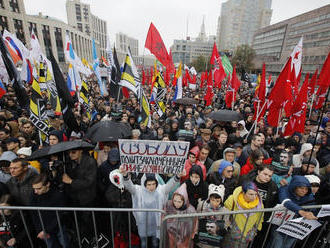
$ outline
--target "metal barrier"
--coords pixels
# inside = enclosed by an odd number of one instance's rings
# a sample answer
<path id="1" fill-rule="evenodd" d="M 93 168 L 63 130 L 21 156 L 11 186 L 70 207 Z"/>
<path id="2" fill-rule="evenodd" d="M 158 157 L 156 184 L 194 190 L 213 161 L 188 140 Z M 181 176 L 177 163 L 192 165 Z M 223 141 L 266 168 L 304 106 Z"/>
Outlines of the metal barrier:
<path id="1" fill-rule="evenodd" d="M 161 228 L 161 233 L 160 248 L 167 248 L 166 243 L 167 245 L 167 222 L 170 220 L 189 218 L 199 218 L 203 217 L 204 218 L 216 216 L 232 216 L 232 220 L 234 220 L 237 214 L 247 214 L 247 219 L 245 223 L 243 231 L 240 233 L 245 234 L 246 226 L 251 215 L 250 214 L 262 212 L 263 214 L 268 213 L 272 214 L 269 219 L 265 219 L 264 223 L 269 221 L 271 223 L 275 215 L 274 213 L 280 211 L 285 211 L 284 216 L 286 216 L 288 212 L 288 209 L 284 207 L 279 208 L 270 208 L 254 210 L 241 210 L 237 211 L 217 212 L 208 212 L 200 213 L 186 214 L 168 215 L 163 218 Z M 328 221 L 325 221 L 322 226 L 317 230 L 320 230 L 318 234 L 313 243 L 312 247 L 315 247 L 316 242 L 317 242 L 321 235 L 325 230 L 328 224 Z M 261 248 L 266 247 L 266 242 L 271 230 L 270 230 L 273 225 L 269 224 L 266 230 L 264 230 L 266 233 L 262 242 L 262 247 L 258 246 L 257 248 Z M 311 206 L 305 206 L 301 208 L 305 209 L 320 209 L 323 205 L 315 205 Z M 327 238 L 324 242 L 322 247 L 326 247 L 325 245 L 330 243 L 330 230 L 328 230 Z M 303 245 L 299 248 L 304 248 L 309 238 L 310 234 L 303 240 Z M 243 235 L 241 235 L 240 244 L 239 242 L 239 247 L 244 247 L 242 243 Z M 248 245 L 248 247 L 252 247 L 253 239 Z M 258 220 L 257 227 L 261 220 L 261 216 Z M 284 222 L 284 217 L 280 224 L 281 226 Z M 296 239 L 295 243 L 298 241 Z"/>
<path id="2" fill-rule="evenodd" d="M 132 226 L 131 213 L 137 212 L 156 213 L 163 216 L 160 229 L 160 248 L 169 248 L 166 246 L 167 238 L 167 222 L 170 220 L 190 218 L 206 218 L 212 216 L 232 216 L 234 220 L 237 214 L 247 214 L 247 219 L 242 232 L 244 234 L 250 214 L 260 212 L 270 214 L 279 211 L 285 211 L 284 217 L 289 210 L 285 208 L 274 208 L 255 210 L 246 210 L 222 212 L 211 212 L 175 215 L 167 215 L 163 210 L 153 209 L 138 209 L 116 208 L 71 208 L 65 207 L 61 208 L 45 207 L 26 207 L 0 206 L 0 213 L 7 227 L 10 227 L 9 221 L 4 210 L 13 210 L 18 211 L 26 233 L 30 247 L 36 247 L 34 244 L 35 237 L 31 236 L 31 232 L 33 228 L 29 226 L 26 214 L 34 211 L 34 216 L 38 216 L 43 231 L 45 232 L 45 224 L 42 215 L 46 211 L 54 211 L 56 215 L 56 221 L 62 238 L 67 230 L 63 230 L 65 227 L 62 222 L 61 215 L 64 213 L 71 216 L 73 220 L 74 231 L 75 245 L 70 247 L 86 247 L 83 242 L 89 242 L 81 237 L 82 229 L 87 227 L 81 224 L 81 216 L 90 212 L 90 222 L 91 236 L 93 236 L 94 243 L 88 243 L 88 247 L 95 247 L 100 248 L 111 247 L 115 247 L 114 218 L 115 214 L 120 214 L 127 213 L 128 223 L 128 237 L 129 247 L 132 247 L 131 242 Z M 109 238 L 105 243 L 106 239 L 98 229 L 100 222 L 107 223 L 111 226 L 107 229 Z M 326 220 L 323 225 L 317 230 L 320 230 L 311 247 L 314 247 L 317 241 L 325 230 L 328 223 Z M 268 225 L 265 235 L 260 248 L 265 247 L 272 225 Z M 302 209 L 318 209 L 322 207 L 321 205 L 317 205 L 313 206 L 306 206 Z M 105 214 L 98 223 L 96 214 L 103 213 Z M 300 248 L 304 248 L 306 246 L 309 236 L 304 241 Z M 330 242 L 330 231 L 328 230 L 327 242 Z M 239 246 L 242 246 L 243 235 L 242 235 Z M 148 215 L 146 215 L 146 229 L 148 229 L 147 222 Z M 271 222 L 275 215 L 273 214 L 270 219 Z M 258 220 L 258 225 L 261 220 L 261 216 Z M 46 240 L 47 247 L 49 247 L 48 241 Z M 11 232 L 11 237 L 15 238 L 13 234 Z M 251 242 L 248 246 L 252 247 Z M 281 225 L 284 221 L 283 218 Z M 326 244 L 324 243 L 324 248 Z"/>
<path id="3" fill-rule="evenodd" d="M 82 208 L 56 207 L 27 207 L 5 206 L 0 206 L 0 212 L 3 220 L 6 224 L 7 227 L 10 227 L 9 221 L 5 214 L 5 210 L 12 210 L 19 211 L 20 217 L 24 226 L 25 231 L 31 248 L 37 247 L 34 244 L 35 237 L 31 237 L 31 230 L 34 228 L 29 228 L 27 218 L 32 215 L 25 216 L 25 214 L 34 211 L 36 211 L 41 224 L 42 229 L 45 233 L 45 224 L 42 215 L 43 211 L 54 211 L 56 215 L 57 224 L 59 229 L 60 235 L 64 238 L 63 221 L 59 216 L 64 213 L 69 213 L 73 214 L 73 217 L 76 237 L 75 238 L 77 241 L 75 247 L 83 248 L 82 242 L 89 242 L 81 238 L 81 228 L 86 228 L 80 224 L 79 218 L 85 213 L 91 213 L 91 222 L 93 226 L 93 232 L 94 244 L 90 243 L 88 247 L 104 248 L 107 247 L 115 247 L 115 237 L 113 219 L 115 214 L 123 213 L 127 212 L 128 218 L 128 235 L 129 247 L 131 248 L 131 223 L 132 225 L 130 213 L 139 212 L 154 213 L 158 213 L 160 216 L 165 214 L 165 212 L 161 210 L 155 209 L 139 209 L 117 208 Z M 103 213 L 109 214 L 108 218 L 110 225 L 109 231 L 111 234 L 111 240 L 112 241 L 108 240 L 108 244 L 99 244 L 103 237 L 99 234 L 97 226 L 101 223 L 97 223 L 95 213 Z M 45 241 L 48 248 L 50 245 L 50 241 L 46 239 Z M 11 237 L 15 238 L 11 231 Z M 148 226 L 146 226 L 146 230 L 148 230 Z M 106 218 L 104 220 L 106 223 Z M 112 246 L 109 245 L 112 243 Z"/>

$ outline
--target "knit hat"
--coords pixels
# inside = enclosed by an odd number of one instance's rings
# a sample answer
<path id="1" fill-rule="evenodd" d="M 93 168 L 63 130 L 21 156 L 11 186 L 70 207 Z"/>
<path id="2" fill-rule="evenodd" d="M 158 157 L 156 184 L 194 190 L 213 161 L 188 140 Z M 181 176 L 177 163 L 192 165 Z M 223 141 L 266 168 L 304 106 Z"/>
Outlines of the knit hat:
<path id="1" fill-rule="evenodd" d="M 10 151 L 6 151 L 5 153 L 4 151 L 0 157 L 0 161 L 6 161 L 10 162 L 16 158 L 17 158 L 16 154 L 14 152 Z"/>
<path id="2" fill-rule="evenodd" d="M 22 147 L 24 148 L 20 148 L 17 152 L 17 155 L 20 155 L 31 156 L 32 152 L 32 147 Z"/>
<path id="3" fill-rule="evenodd" d="M 311 184 L 315 183 L 320 184 L 321 181 L 320 178 L 315 175 L 305 175 L 305 176 L 310 183 Z"/>
<path id="4" fill-rule="evenodd" d="M 278 175 L 279 176 L 283 176 L 288 174 L 290 168 L 289 166 L 285 166 L 278 162 L 274 161 L 272 161 L 271 165 L 273 166 L 274 170 L 274 174 Z"/>
<path id="5" fill-rule="evenodd" d="M 209 190 L 208 197 L 209 199 L 212 194 L 215 194 L 221 197 L 222 200 L 224 200 L 225 188 L 222 184 L 217 186 L 218 185 L 210 184 L 209 186 Z"/>
<path id="6" fill-rule="evenodd" d="M 111 149 L 108 155 L 108 161 L 111 162 L 116 162 L 120 161 L 120 157 L 119 150 L 116 148 L 112 148 L 114 149 Z"/>
<path id="7" fill-rule="evenodd" d="M 311 160 L 308 156 L 306 159 L 305 157 L 302 161 L 302 164 L 307 164 L 317 166 L 317 162 L 315 158 L 312 157 Z"/>
<path id="8" fill-rule="evenodd" d="M 232 163 L 228 162 L 230 161 L 224 160 L 220 163 L 219 169 L 218 171 L 220 175 L 222 175 L 223 170 L 229 166 L 232 166 L 233 167 Z"/>

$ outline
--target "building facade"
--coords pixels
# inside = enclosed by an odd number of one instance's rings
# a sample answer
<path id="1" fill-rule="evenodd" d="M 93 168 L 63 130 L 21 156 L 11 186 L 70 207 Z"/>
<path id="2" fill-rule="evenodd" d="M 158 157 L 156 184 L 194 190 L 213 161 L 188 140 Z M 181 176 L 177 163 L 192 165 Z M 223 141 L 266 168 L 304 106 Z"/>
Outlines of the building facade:
<path id="1" fill-rule="evenodd" d="M 245 44 L 252 45 L 254 35 L 255 31 L 262 27 L 268 26 L 270 24 L 272 13 L 271 5 L 273 0 L 229 0 L 226 2 L 221 4 L 221 14 L 218 20 L 217 37 L 217 45 L 220 50 L 224 50 L 231 51 L 235 50 L 237 46 Z"/>
<path id="2" fill-rule="evenodd" d="M 83 3 L 79 0 L 67 0 L 66 4 L 67 18 L 69 25 L 84 33 L 90 37 L 95 40 L 99 47 L 100 52 L 99 56 L 106 56 L 107 36 L 107 23 L 103 20 L 92 14 L 90 9 L 90 5 Z"/>
<path id="3" fill-rule="evenodd" d="M 255 67 L 261 69 L 263 61 L 265 62 L 267 71 L 274 74 L 279 74 L 284 64 L 301 38 L 303 36 L 302 67 L 302 73 L 305 74 L 308 72 L 313 73 L 316 69 L 320 69 L 330 51 L 330 4 L 325 6 L 283 21 L 257 30 L 254 37 L 253 46 L 256 52 Z"/>
<path id="4" fill-rule="evenodd" d="M 86 34 L 58 19 L 43 15 L 40 13 L 37 15 L 27 15 L 25 12 L 25 8 L 23 0 L 0 0 L 0 29 L 1 33 L 5 29 L 14 34 L 29 48 L 30 44 L 30 38 L 32 29 L 38 38 L 40 45 L 47 57 L 49 57 L 51 51 L 52 51 L 60 66 L 65 71 L 67 70 L 67 66 L 65 62 L 64 50 L 66 33 L 68 33 L 73 45 L 73 47 L 79 57 L 83 58 L 92 63 L 92 37 Z M 99 44 L 96 40 L 96 43 L 99 48 Z M 98 53 L 100 56 L 100 52 L 98 49 Z"/>
<path id="5" fill-rule="evenodd" d="M 203 21 L 200 32 L 197 38 L 191 40 L 188 36 L 186 40 L 175 40 L 171 48 L 173 60 L 173 63 L 177 63 L 181 62 L 184 64 L 189 64 L 200 56 L 207 58 L 211 56 L 214 43 L 216 40 L 216 36 L 207 36 L 205 30 L 204 19 Z"/>
<path id="6" fill-rule="evenodd" d="M 132 56 L 138 56 L 139 54 L 138 39 L 133 38 L 121 32 L 120 32 L 116 34 L 116 47 L 117 51 L 126 54 L 128 51 L 128 47 L 130 47 L 130 49 Z"/>

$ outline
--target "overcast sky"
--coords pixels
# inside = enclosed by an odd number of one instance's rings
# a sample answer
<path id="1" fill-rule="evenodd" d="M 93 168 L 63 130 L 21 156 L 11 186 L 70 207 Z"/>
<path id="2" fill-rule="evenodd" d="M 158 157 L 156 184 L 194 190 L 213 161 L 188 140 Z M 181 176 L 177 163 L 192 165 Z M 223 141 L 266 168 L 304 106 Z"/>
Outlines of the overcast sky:
<path id="1" fill-rule="evenodd" d="M 108 32 L 112 43 L 115 41 L 115 33 L 122 32 L 139 40 L 140 53 L 142 54 L 145 41 L 150 22 L 153 22 L 156 27 L 159 31 L 168 49 L 173 43 L 173 39 L 182 39 L 186 37 L 187 31 L 187 21 L 188 23 L 188 36 L 193 37 L 197 37 L 204 15 L 207 35 L 216 35 L 217 21 L 221 8 L 221 4 L 227 0 L 133 0 L 81 0 L 81 2 L 90 4 L 92 13 L 97 16 L 107 21 Z M 329 4 L 329 0 L 272 0 L 272 7 L 273 11 L 271 24 L 275 23 L 323 6 Z M 37 14 L 41 12 L 45 15 L 52 16 L 67 22 L 66 10 L 65 6 L 66 0 L 24 0 L 26 12 L 28 14 Z M 149 54 L 146 49 L 145 54 Z"/>

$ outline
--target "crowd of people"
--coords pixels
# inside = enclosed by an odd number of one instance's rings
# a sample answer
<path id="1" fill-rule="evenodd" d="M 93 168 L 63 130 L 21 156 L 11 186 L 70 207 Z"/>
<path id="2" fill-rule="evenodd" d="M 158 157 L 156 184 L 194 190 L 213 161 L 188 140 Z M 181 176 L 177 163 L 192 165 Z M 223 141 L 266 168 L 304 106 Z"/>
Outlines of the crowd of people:
<path id="1" fill-rule="evenodd" d="M 243 116 L 242 121 L 214 121 L 207 116 L 210 112 L 225 108 L 223 90 L 217 90 L 212 105 L 206 107 L 203 98 L 204 91 L 185 89 L 185 97 L 193 98 L 199 103 L 190 105 L 179 105 L 172 102 L 173 90 L 167 93 L 166 111 L 161 117 L 153 110 L 151 127 L 142 124 L 138 98 L 130 92 L 130 98 L 116 99 L 99 95 L 95 82 L 89 82 L 90 94 L 89 100 L 91 119 L 79 106 L 73 111 L 80 128 L 79 132 L 70 130 L 61 116 L 54 115 L 51 106 L 47 105 L 51 129 L 48 136 L 49 146 L 70 140 L 81 140 L 90 127 L 101 121 L 114 120 L 128 126 L 131 131 L 130 139 L 170 141 L 184 140 L 190 142 L 190 150 L 182 172 L 177 175 L 168 175 L 129 173 L 120 165 L 120 152 L 116 141 L 98 142 L 94 151 L 79 148 L 33 160 L 29 159 L 33 152 L 47 145 L 41 144 L 38 130 L 29 119 L 29 112 L 18 107 L 14 89 L 8 86 L 6 95 L 0 100 L 0 206 L 89 207 L 152 209 L 164 210 L 168 214 L 177 214 L 215 212 L 212 216 L 200 218 L 169 219 L 166 226 L 166 247 L 254 247 L 265 245 L 270 248 L 291 247 L 300 245 L 297 239 L 276 231 L 277 226 L 266 223 L 272 213 L 258 213 L 229 215 L 225 212 L 240 210 L 257 210 L 274 207 L 281 204 L 296 215 L 311 220 L 317 219 L 316 209 L 304 210 L 303 205 L 330 204 L 330 112 L 326 111 L 318 120 L 319 112 L 312 111 L 311 116 L 306 122 L 304 133 L 295 133 L 290 137 L 283 137 L 282 126 L 274 128 L 267 124 L 267 113 L 255 126 L 253 118 L 253 90 L 246 85 L 242 85 L 233 109 Z M 25 218 L 32 241 L 36 246 L 61 247 L 79 247 L 74 234 L 76 227 L 72 213 L 60 212 L 61 226 L 55 212 L 49 211 L 26 211 L 23 216 L 17 211 L 7 209 L 2 213 L 6 217 L 0 235 L 0 247 L 27 247 L 29 241 L 21 216 Z M 134 247 L 159 247 L 160 227 L 163 216 L 160 212 L 113 212 L 111 220 L 102 214 L 96 216 L 98 231 L 110 237 L 113 231 L 115 247 L 128 247 L 129 242 Z M 93 247 L 93 215 L 89 212 L 79 212 L 77 219 L 84 244 Z M 268 227 L 271 233 L 265 242 Z M 317 128 L 320 121 L 322 125 L 318 134 Z"/>

